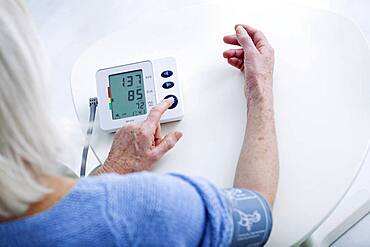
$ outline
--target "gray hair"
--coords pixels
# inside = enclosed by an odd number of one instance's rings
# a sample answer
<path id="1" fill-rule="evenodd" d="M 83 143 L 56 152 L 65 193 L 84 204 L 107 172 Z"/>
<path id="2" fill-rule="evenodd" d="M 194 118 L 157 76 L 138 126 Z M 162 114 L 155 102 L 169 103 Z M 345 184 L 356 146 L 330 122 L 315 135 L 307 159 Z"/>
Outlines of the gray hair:
<path id="1" fill-rule="evenodd" d="M 19 215 L 27 211 L 30 204 L 39 200 L 51 190 L 40 184 L 38 178 L 39 174 L 52 174 L 57 170 L 58 142 L 59 138 L 48 117 L 46 108 L 47 102 L 44 102 L 44 85 L 46 78 L 44 71 L 43 53 L 36 35 L 29 15 L 22 1 L 18 0 L 0 0 L 0 215 L 5 216 Z"/>

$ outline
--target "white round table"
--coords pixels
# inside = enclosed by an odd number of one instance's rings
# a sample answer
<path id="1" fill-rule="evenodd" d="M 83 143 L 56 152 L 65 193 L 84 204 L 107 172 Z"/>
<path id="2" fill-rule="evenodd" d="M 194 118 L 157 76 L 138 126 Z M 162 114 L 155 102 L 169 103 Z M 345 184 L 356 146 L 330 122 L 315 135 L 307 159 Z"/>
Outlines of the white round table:
<path id="1" fill-rule="evenodd" d="M 179 144 L 159 162 L 155 172 L 178 172 L 194 176 L 202 176 L 221 187 L 230 187 L 232 183 L 246 122 L 246 105 L 243 93 L 242 75 L 226 63 L 221 52 L 229 47 L 222 42 L 223 35 L 233 33 L 233 26 L 237 23 L 247 23 L 263 30 L 276 50 L 276 60 L 274 82 L 275 106 L 280 159 L 280 182 L 274 213 L 274 227 L 268 246 L 284 246 L 291 245 L 305 238 L 334 207 L 352 180 L 363 157 L 370 134 L 370 53 L 366 42 L 358 29 L 348 20 L 333 13 L 287 5 L 276 5 L 262 6 L 250 1 L 236 1 L 231 4 L 204 4 L 168 12 L 143 13 L 135 22 L 96 42 L 82 54 L 74 66 L 71 81 L 72 92 L 77 114 L 82 126 L 86 127 L 89 112 L 88 99 L 96 95 L 95 73 L 98 69 L 132 62 L 171 56 L 176 57 L 183 90 L 185 116 L 181 122 L 164 124 L 163 131 L 180 130 L 185 134 Z M 101 131 L 96 120 L 92 147 L 102 162 L 106 158 L 112 141 L 112 134 Z M 97 164 L 89 163 L 88 170 L 93 169 Z"/>

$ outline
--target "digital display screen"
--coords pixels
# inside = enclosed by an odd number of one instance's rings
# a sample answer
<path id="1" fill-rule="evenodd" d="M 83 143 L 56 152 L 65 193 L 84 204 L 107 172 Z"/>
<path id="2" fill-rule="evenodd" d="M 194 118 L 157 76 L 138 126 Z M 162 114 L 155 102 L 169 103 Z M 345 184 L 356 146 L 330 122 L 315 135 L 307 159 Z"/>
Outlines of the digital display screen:
<path id="1" fill-rule="evenodd" d="M 111 101 L 111 105 L 112 119 L 118 119 L 147 114 L 145 95 L 143 74 L 143 70 L 136 70 L 112 75 L 109 76 L 110 95 Z"/>

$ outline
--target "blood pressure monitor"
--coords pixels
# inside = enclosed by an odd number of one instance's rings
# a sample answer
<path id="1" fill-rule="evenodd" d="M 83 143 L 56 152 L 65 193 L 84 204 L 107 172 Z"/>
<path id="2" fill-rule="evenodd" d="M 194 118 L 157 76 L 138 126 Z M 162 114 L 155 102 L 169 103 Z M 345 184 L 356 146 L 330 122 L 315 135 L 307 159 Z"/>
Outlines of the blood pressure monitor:
<path id="1" fill-rule="evenodd" d="M 181 120 L 183 116 L 183 108 L 181 90 L 177 75 L 176 62 L 174 58 L 171 57 L 154 60 L 150 60 L 129 64 L 108 68 L 98 70 L 96 74 L 97 89 L 99 104 L 98 109 L 101 129 L 112 132 L 128 124 L 144 121 L 152 107 L 159 103 L 164 99 L 172 97 L 175 101 L 163 115 L 160 123 Z"/>

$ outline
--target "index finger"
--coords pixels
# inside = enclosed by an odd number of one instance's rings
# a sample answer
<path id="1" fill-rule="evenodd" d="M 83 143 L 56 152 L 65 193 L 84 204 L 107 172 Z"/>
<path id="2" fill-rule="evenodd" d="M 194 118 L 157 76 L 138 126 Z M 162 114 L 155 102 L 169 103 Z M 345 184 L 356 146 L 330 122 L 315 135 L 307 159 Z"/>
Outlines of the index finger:
<path id="1" fill-rule="evenodd" d="M 223 37 L 223 41 L 227 44 L 235 45 L 240 46 L 239 42 L 237 41 L 236 36 L 235 34 L 231 35 L 227 35 Z"/>
<path id="2" fill-rule="evenodd" d="M 152 131 L 155 131 L 159 122 L 161 117 L 164 113 L 173 103 L 173 98 L 171 97 L 172 98 L 165 99 L 160 103 L 152 108 L 146 120 L 143 122 L 143 126 L 144 126 Z"/>

